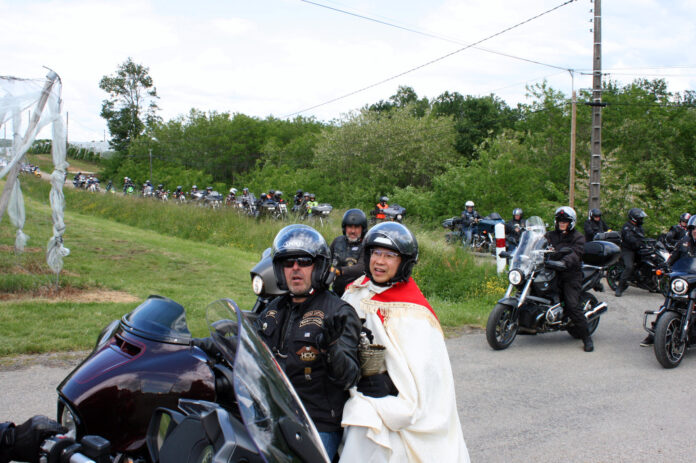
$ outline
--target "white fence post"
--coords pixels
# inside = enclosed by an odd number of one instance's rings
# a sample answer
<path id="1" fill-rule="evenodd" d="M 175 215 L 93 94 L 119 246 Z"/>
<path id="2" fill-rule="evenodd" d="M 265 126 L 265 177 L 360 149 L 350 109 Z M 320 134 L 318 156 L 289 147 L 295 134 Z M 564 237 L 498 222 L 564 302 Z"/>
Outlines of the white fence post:
<path id="1" fill-rule="evenodd" d="M 496 241 L 496 254 L 497 272 L 500 273 L 504 272 L 507 261 L 506 258 L 501 257 L 500 253 L 505 250 L 506 241 L 505 238 L 505 225 L 502 223 L 497 223 L 494 228 Z"/>

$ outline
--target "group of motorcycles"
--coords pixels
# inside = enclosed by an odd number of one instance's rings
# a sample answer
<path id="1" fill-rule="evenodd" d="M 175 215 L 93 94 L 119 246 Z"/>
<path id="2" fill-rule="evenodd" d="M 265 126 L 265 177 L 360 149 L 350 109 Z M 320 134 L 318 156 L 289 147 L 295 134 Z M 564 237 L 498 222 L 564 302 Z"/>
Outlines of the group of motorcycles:
<path id="1" fill-rule="evenodd" d="M 500 223 L 504 224 L 505 222 L 498 212 L 494 212 L 479 220 L 473 227 L 471 240 L 468 243 L 461 229 L 461 217 L 453 217 L 445 220 L 441 223 L 444 229 L 449 230 L 445 235 L 446 241 L 451 244 L 462 243 L 475 252 L 479 252 L 495 254 L 496 245 L 495 230 L 495 225 Z"/>
<path id="2" fill-rule="evenodd" d="M 73 186 L 77 189 L 84 189 L 91 192 L 100 192 L 100 181 L 94 175 L 90 175 L 78 174 L 73 179 Z"/>
<path id="3" fill-rule="evenodd" d="M 510 346 L 518 334 L 537 334 L 556 331 L 566 331 L 573 337 L 580 337 L 565 312 L 557 280 L 557 272 L 563 270 L 557 261 L 549 260 L 550 251 L 544 235 L 547 227 L 539 217 L 530 217 L 515 250 L 500 253 L 510 260 L 508 276 L 509 284 L 507 291 L 490 313 L 486 327 L 487 341 L 494 350 L 502 350 Z M 692 325 L 696 302 L 696 258 L 684 257 L 667 268 L 669 253 L 662 242 L 645 238 L 643 246 L 637 253 L 634 275 L 629 284 L 654 292 L 661 292 L 665 297 L 664 303 L 656 310 L 645 311 L 643 323 L 644 329 L 654 337 L 654 355 L 664 368 L 675 368 L 680 364 L 689 346 L 696 342 L 696 332 Z M 591 335 L 597 328 L 601 315 L 607 311 L 607 302 L 599 302 L 590 290 L 603 291 L 601 280 L 605 276 L 611 288 L 615 289 L 624 267 L 620 257 L 620 235 L 616 232 L 607 232 L 596 235 L 594 240 L 585 244 L 582 268 L 583 277 L 580 301 Z"/>

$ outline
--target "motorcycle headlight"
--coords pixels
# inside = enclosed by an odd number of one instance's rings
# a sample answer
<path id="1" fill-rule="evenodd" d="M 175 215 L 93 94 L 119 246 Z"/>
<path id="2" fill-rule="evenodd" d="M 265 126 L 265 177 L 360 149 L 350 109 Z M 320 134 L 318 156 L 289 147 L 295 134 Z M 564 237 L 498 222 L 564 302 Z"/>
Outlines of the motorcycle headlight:
<path id="1" fill-rule="evenodd" d="M 513 270 L 508 273 L 509 282 L 513 285 L 517 285 L 521 283 L 522 281 L 522 273 L 517 270 Z"/>
<path id="2" fill-rule="evenodd" d="M 258 295 L 262 294 L 264 287 L 264 283 L 262 277 L 258 275 L 255 275 L 252 280 L 252 287 L 255 294 Z"/>
<path id="3" fill-rule="evenodd" d="M 60 424 L 69 430 L 65 435 L 73 439 L 77 439 L 77 424 L 74 416 L 72 412 L 69 407 L 63 404 L 63 408 L 62 412 L 60 416 Z"/>
<path id="4" fill-rule="evenodd" d="M 400 221 L 400 219 L 401 221 L 403 217 L 402 214 L 397 214 L 396 219 Z"/>
<path id="5" fill-rule="evenodd" d="M 688 284 L 684 279 L 678 278 L 672 281 L 671 285 L 671 289 L 674 294 L 679 295 L 685 295 L 688 290 Z"/>

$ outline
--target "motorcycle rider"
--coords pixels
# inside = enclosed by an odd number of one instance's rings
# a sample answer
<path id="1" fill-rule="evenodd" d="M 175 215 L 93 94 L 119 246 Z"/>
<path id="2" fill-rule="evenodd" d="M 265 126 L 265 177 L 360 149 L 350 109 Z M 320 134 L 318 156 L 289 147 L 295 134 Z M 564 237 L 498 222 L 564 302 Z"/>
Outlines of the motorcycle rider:
<path id="1" fill-rule="evenodd" d="M 298 189 L 294 197 L 294 203 L 293 201 L 294 207 L 295 205 L 294 210 L 298 210 L 298 207 L 302 204 L 303 198 L 303 191 L 302 189 Z"/>
<path id="2" fill-rule="evenodd" d="M 524 229 L 523 210 L 520 208 L 515 208 L 512 212 L 512 219 L 505 223 L 505 230 L 506 246 L 508 250 L 516 247 L 519 242 L 522 232 Z"/>
<path id="3" fill-rule="evenodd" d="M 689 217 L 686 228 L 686 233 L 682 239 L 676 244 L 674 250 L 667 261 L 667 266 L 670 267 L 680 259 L 683 257 L 696 257 L 696 215 Z M 654 344 L 654 337 L 652 334 L 648 334 L 646 338 L 640 343 L 641 346 L 646 347 Z"/>
<path id="4" fill-rule="evenodd" d="M 309 196 L 309 200 L 305 205 L 308 214 L 311 215 L 312 213 L 312 208 L 316 206 L 318 206 L 318 202 L 316 200 L 316 196 L 314 193 L 310 193 Z"/>
<path id="5" fill-rule="evenodd" d="M 356 280 L 346 288 L 343 298 L 352 304 L 365 320 L 365 331 L 370 330 L 374 343 L 385 347 L 386 372 L 362 377 L 344 408 L 343 424 L 346 436 L 340 462 L 350 462 L 468 462 L 469 458 L 457 411 L 454 381 L 444 336 L 436 314 L 411 276 L 412 270 L 418 259 L 418 244 L 414 235 L 399 222 L 382 222 L 369 230 L 364 239 L 363 250 L 367 275 Z"/>
<path id="6" fill-rule="evenodd" d="M 632 277 L 634 266 L 636 253 L 643 244 L 645 236 L 642 226 L 644 219 L 647 215 L 641 208 L 631 208 L 628 213 L 628 221 L 623 225 L 621 233 L 621 255 L 625 268 L 621 275 L 620 280 L 616 287 L 615 294 L 616 297 L 621 297 L 622 293 L 628 288 L 628 282 Z"/>
<path id="7" fill-rule="evenodd" d="M 11 461 L 38 463 L 40 447 L 44 440 L 54 435 L 66 433 L 68 430 L 55 421 L 45 416 L 40 415 L 36 415 L 21 424 L 16 426 L 11 422 L 0 422 L 0 463 L 7 463 Z"/>
<path id="8" fill-rule="evenodd" d="M 550 256 L 549 260 L 562 262 L 564 269 L 556 268 L 559 285 L 564 303 L 564 311 L 572 321 L 579 337 L 582 339 L 585 352 L 592 352 L 594 348 L 592 339 L 589 332 L 587 322 L 582 307 L 579 307 L 579 298 L 581 291 L 583 275 L 582 270 L 582 257 L 584 253 L 585 237 L 575 229 L 577 218 L 576 212 L 570 206 L 563 206 L 556 209 L 554 216 L 555 228 L 545 234 L 547 241 L 554 253 Z M 565 248 L 570 249 L 570 253 L 560 253 Z"/>
<path id="9" fill-rule="evenodd" d="M 475 210 L 475 205 L 473 201 L 469 200 L 465 204 L 465 208 L 461 214 L 461 229 L 464 240 L 467 244 L 471 242 L 474 228 L 481 218 L 480 214 Z"/>
<path id="10" fill-rule="evenodd" d="M 321 234 L 307 225 L 293 224 L 280 230 L 273 241 L 272 258 L 274 272 L 278 287 L 289 292 L 273 300 L 258 317 L 257 328 L 260 336 L 269 348 L 292 384 L 319 432 L 330 459 L 334 457 L 342 436 L 341 420 L 344 405 L 349 396 L 348 389 L 357 383 L 360 376 L 358 350 L 361 322 L 353 308 L 327 289 L 331 279 L 331 251 Z"/>
<path id="11" fill-rule="evenodd" d="M 594 237 L 597 233 L 603 233 L 608 231 L 608 227 L 601 217 L 602 215 L 600 209 L 594 208 L 590 210 L 588 218 L 585 222 L 584 227 L 585 241 L 588 242 L 593 241 Z"/>
<path id="12" fill-rule="evenodd" d="M 386 216 L 382 210 L 387 208 L 389 207 L 388 203 L 389 199 L 387 196 L 382 196 L 379 201 L 376 205 L 374 212 L 374 215 L 376 219 L 381 220 L 385 220 Z"/>
<path id="13" fill-rule="evenodd" d="M 346 285 L 354 280 L 363 274 L 365 270 L 364 257 L 361 243 L 367 231 L 367 218 L 364 212 L 359 209 L 349 209 L 343 216 L 341 225 L 344 234 L 335 238 L 330 246 L 333 258 L 332 263 L 332 271 L 337 275 L 333 282 L 333 290 L 339 297 L 344 293 Z"/>
<path id="14" fill-rule="evenodd" d="M 273 199 L 276 203 L 280 204 L 281 203 L 285 203 L 285 200 L 282 198 L 283 192 L 279 190 L 278 190 L 274 192 Z"/>
<path id="15" fill-rule="evenodd" d="M 226 201 L 227 205 L 232 205 L 236 200 L 237 189 L 235 188 L 230 188 L 229 192 L 226 198 Z"/>
<path id="16" fill-rule="evenodd" d="M 672 226 L 666 234 L 665 237 L 665 241 L 668 246 L 673 247 L 683 239 L 687 234 L 687 229 L 689 220 L 691 215 L 687 212 L 681 214 L 678 224 Z"/>

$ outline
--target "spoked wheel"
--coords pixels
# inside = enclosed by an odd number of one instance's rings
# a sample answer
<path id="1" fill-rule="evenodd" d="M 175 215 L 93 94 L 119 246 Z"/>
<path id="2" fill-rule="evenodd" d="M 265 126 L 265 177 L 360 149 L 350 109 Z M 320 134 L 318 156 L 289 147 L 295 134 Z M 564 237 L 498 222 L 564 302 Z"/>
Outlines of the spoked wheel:
<path id="1" fill-rule="evenodd" d="M 681 343 L 679 342 L 681 325 L 681 316 L 677 313 L 669 311 L 661 316 L 657 322 L 655 329 L 654 344 L 655 355 L 660 364 L 665 368 L 674 368 L 678 366 L 685 354 L 688 341 Z"/>
<path id="2" fill-rule="evenodd" d="M 622 274 L 625 268 L 623 262 L 619 261 L 619 262 L 612 266 L 607 269 L 606 274 L 606 279 L 608 284 L 612 290 L 616 290 L 617 287 L 620 281 L 621 274 Z"/>
<path id="3" fill-rule="evenodd" d="M 581 294 L 579 302 L 579 306 L 583 308 L 583 312 L 587 312 L 591 310 L 598 305 L 598 301 L 595 296 L 587 292 Z M 588 329 L 588 334 L 592 335 L 596 330 L 600 321 L 600 317 L 598 317 L 593 320 L 587 323 Z M 567 331 L 573 337 L 577 339 L 581 339 L 582 335 L 575 329 L 575 326 L 570 326 Z"/>
<path id="4" fill-rule="evenodd" d="M 507 348 L 514 340 L 517 334 L 519 326 L 518 321 L 512 319 L 513 308 L 509 306 L 501 304 L 496 304 L 487 321 L 486 332 L 487 341 L 492 348 L 496 350 L 501 350 Z"/>

